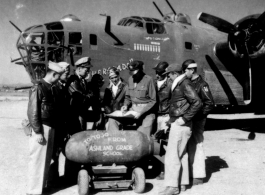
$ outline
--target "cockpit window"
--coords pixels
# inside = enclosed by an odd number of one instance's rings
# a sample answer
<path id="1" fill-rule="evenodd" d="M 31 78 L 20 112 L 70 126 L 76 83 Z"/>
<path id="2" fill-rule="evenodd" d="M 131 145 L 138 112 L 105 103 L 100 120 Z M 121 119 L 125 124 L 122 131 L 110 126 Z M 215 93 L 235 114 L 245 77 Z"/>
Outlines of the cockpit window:
<path id="1" fill-rule="evenodd" d="M 124 18 L 119 21 L 118 25 L 122 26 L 126 26 L 143 29 L 147 29 L 147 33 L 150 34 L 166 34 L 166 30 L 163 23 L 158 19 L 146 17 L 132 16 L 130 17 Z"/>
<path id="2" fill-rule="evenodd" d="M 146 23 L 147 33 L 150 34 L 166 34 L 166 30 L 163 23 Z"/>
<path id="3" fill-rule="evenodd" d="M 33 32 L 31 33 L 24 33 L 23 36 L 24 39 L 26 44 L 36 44 L 40 45 L 41 44 L 45 44 L 45 34 L 42 32 Z"/>
<path id="4" fill-rule="evenodd" d="M 46 23 L 45 25 L 47 29 L 48 30 L 63 30 L 63 26 L 61 22 L 54 22 L 50 23 Z"/>
<path id="5" fill-rule="evenodd" d="M 82 55 L 82 33 L 80 32 L 69 32 L 69 47 L 71 48 L 73 55 Z M 70 51 L 68 49 L 68 55 L 70 55 Z"/>
<path id="6" fill-rule="evenodd" d="M 56 31 L 52 32 L 48 32 L 48 41 L 47 41 L 49 45 L 57 46 L 62 45 L 64 45 L 64 32 Z"/>
<path id="7" fill-rule="evenodd" d="M 81 32 L 69 32 L 69 44 L 81 45 L 82 43 L 82 36 Z"/>

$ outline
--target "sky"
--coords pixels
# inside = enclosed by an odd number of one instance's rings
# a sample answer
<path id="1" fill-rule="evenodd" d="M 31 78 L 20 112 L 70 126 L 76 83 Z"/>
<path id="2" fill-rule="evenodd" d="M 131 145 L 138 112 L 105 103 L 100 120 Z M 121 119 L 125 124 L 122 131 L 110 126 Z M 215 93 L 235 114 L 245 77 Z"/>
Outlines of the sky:
<path id="1" fill-rule="evenodd" d="M 30 26 L 59 20 L 64 16 L 68 14 L 74 14 L 83 21 L 95 21 L 98 23 L 104 23 L 106 19 L 98 14 L 106 14 L 112 16 L 112 24 L 116 24 L 121 18 L 134 15 L 153 17 L 161 19 L 161 16 L 152 3 L 154 1 L 164 14 L 172 12 L 165 0 L 1 0 L 0 5 L 0 57 L 1 61 L 0 66 L 0 85 L 20 85 L 29 84 L 30 80 L 23 66 L 20 66 L 10 62 L 13 59 L 20 57 L 16 47 L 16 42 L 20 33 L 8 22 L 11 21 L 17 25 L 22 31 Z M 205 12 L 219 17 L 233 23 L 248 15 L 253 14 L 261 13 L 265 11 L 265 0 L 181 0 L 169 0 L 169 1 L 177 13 L 184 13 L 189 15 L 193 26 L 197 26 L 207 28 L 213 28 L 197 20 L 197 15 L 201 12 Z"/>

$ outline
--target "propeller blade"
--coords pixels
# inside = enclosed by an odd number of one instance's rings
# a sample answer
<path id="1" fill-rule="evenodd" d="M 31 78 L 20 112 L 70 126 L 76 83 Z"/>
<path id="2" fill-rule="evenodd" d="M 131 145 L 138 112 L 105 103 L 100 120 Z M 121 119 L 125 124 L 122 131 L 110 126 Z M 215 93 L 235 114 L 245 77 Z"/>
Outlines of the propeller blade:
<path id="1" fill-rule="evenodd" d="M 236 31 L 236 27 L 232 24 L 227 21 L 212 15 L 205 13 L 202 12 L 198 14 L 197 19 L 212 26 L 216 28 L 220 31 L 222 32 L 229 33 Z"/>

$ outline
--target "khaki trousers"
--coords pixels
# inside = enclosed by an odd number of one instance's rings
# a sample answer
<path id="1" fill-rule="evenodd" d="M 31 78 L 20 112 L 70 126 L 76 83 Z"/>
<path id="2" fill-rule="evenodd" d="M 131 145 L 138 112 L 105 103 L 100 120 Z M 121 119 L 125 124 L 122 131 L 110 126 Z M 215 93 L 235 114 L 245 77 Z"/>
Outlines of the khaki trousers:
<path id="1" fill-rule="evenodd" d="M 188 149 L 190 165 L 191 174 L 189 175 L 193 178 L 204 178 L 206 177 L 205 160 L 205 156 L 203 146 L 203 142 L 204 138 L 203 135 L 206 118 L 198 119 L 195 118 L 193 121 L 193 127 L 192 135 L 188 143 Z"/>
<path id="2" fill-rule="evenodd" d="M 166 115 L 158 116 L 157 119 L 157 131 L 163 130 L 167 130 L 168 129 L 167 122 L 168 122 L 170 118 L 168 114 L 164 114 Z"/>
<path id="3" fill-rule="evenodd" d="M 191 122 L 182 126 L 177 125 L 175 122 L 171 124 L 171 128 L 170 130 L 168 143 L 165 156 L 165 186 L 178 187 L 180 186 L 178 185 L 188 185 L 189 183 L 189 173 L 188 154 L 186 149 L 187 143 L 191 135 Z"/>
<path id="4" fill-rule="evenodd" d="M 44 139 L 42 143 L 38 143 L 36 139 L 36 133 L 32 130 L 32 134 L 29 138 L 29 147 L 30 157 L 28 167 L 28 180 L 27 193 L 30 194 L 42 194 L 43 189 L 45 186 L 48 178 L 48 174 L 52 156 L 54 140 L 54 129 L 48 126 L 44 125 L 43 126 L 43 133 Z"/>

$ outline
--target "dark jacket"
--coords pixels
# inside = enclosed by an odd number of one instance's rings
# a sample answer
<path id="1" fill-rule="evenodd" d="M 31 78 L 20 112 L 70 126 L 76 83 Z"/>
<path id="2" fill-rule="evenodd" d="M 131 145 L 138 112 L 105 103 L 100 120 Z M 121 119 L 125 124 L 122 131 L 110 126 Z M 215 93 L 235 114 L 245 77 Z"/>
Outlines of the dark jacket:
<path id="1" fill-rule="evenodd" d="M 191 81 L 197 93 L 201 100 L 203 105 L 202 106 L 201 110 L 196 114 L 196 118 L 198 116 L 206 117 L 214 107 L 214 101 L 211 92 L 209 88 L 209 85 L 205 82 L 201 76 L 199 76 L 199 77 Z"/>
<path id="2" fill-rule="evenodd" d="M 115 97 L 111 89 L 112 85 L 109 85 L 105 90 L 103 101 L 103 105 L 106 113 L 107 114 L 111 113 L 117 110 L 120 110 L 124 103 L 125 95 L 125 94 L 128 89 L 128 85 L 124 82 L 121 79 L 121 83 L 119 84 L 117 92 Z"/>
<path id="3" fill-rule="evenodd" d="M 90 99 L 92 95 L 93 94 L 88 95 L 90 92 L 89 91 L 87 82 L 84 80 L 85 81 L 83 85 L 82 82 L 80 78 L 75 74 L 73 75 L 71 75 L 68 80 L 66 86 L 68 89 L 70 96 L 70 107 L 72 112 L 74 112 L 74 114 L 79 114 L 83 112 L 89 108 L 90 104 Z"/>
<path id="4" fill-rule="evenodd" d="M 56 126 L 58 111 L 56 108 L 55 101 L 55 96 L 52 91 L 52 85 L 41 79 L 37 84 L 32 87 L 29 93 L 29 97 L 28 108 L 27 113 L 29 121 L 33 129 L 36 133 L 43 133 L 43 129 L 42 126 L 43 124 L 51 127 L 55 127 Z"/>
<path id="5" fill-rule="evenodd" d="M 56 102 L 56 106 L 58 109 L 60 113 L 58 117 L 60 119 L 60 123 L 65 123 L 70 119 L 69 114 L 70 110 L 70 95 L 66 86 L 66 84 L 64 84 L 59 81 L 58 81 L 55 86 L 56 86 Z"/>
<path id="6" fill-rule="evenodd" d="M 159 115 L 168 114 L 169 112 L 170 103 L 171 95 L 171 91 L 172 81 L 169 79 L 167 79 L 158 90 L 157 81 L 156 82 L 155 81 L 156 85 L 158 100 L 158 113 Z"/>
<path id="7" fill-rule="evenodd" d="M 185 76 L 178 82 L 178 83 L 172 92 L 172 96 L 170 101 L 170 105 L 169 112 L 170 117 L 182 117 L 184 121 L 185 122 L 186 122 L 190 121 L 195 114 L 199 111 L 202 105 L 201 101 L 192 85 L 190 80 Z"/>

